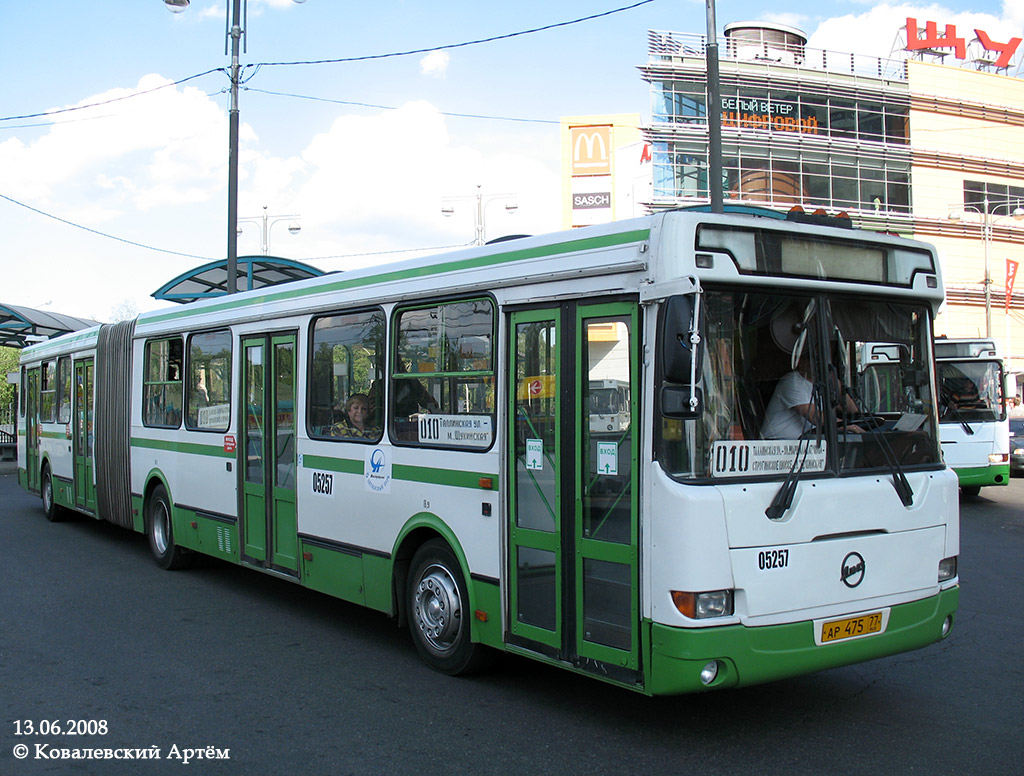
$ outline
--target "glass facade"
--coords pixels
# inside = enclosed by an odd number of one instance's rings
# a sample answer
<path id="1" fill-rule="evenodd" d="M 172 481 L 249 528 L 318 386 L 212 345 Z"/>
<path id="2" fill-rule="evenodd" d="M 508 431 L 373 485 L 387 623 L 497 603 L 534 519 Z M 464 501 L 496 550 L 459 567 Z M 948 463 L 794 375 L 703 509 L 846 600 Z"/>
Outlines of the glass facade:
<path id="1" fill-rule="evenodd" d="M 724 74 L 721 90 L 723 161 L 723 190 L 727 200 L 818 208 L 906 214 L 910 212 L 909 94 L 896 88 L 890 96 L 877 89 L 865 90 L 831 84 L 823 74 L 815 78 L 801 69 L 799 81 L 789 73 L 777 71 Z M 653 197 L 655 204 L 676 204 L 683 198 L 708 198 L 706 73 L 682 67 L 671 74 L 662 69 L 652 78 L 652 125 Z"/>

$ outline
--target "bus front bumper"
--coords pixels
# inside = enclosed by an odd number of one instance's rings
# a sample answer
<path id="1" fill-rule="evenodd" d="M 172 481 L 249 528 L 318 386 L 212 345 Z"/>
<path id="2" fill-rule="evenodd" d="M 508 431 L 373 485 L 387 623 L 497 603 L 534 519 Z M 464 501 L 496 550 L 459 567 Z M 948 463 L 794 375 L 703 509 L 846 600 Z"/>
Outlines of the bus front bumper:
<path id="1" fill-rule="evenodd" d="M 811 621 L 772 626 L 748 627 L 740 625 L 694 629 L 678 628 L 655 623 L 650 624 L 651 659 L 646 692 L 653 695 L 676 694 L 761 683 L 855 663 L 921 648 L 944 638 L 943 624 L 948 617 L 952 621 L 958 606 L 959 586 L 925 599 L 892 607 L 886 631 L 871 636 L 821 645 L 816 644 Z M 718 663 L 718 676 L 706 686 L 701 680 L 701 672 L 712 660 Z"/>
<path id="2" fill-rule="evenodd" d="M 1010 467 L 1008 462 L 1006 463 L 979 467 L 955 468 L 958 478 L 960 487 L 1004 485 L 1009 485 Z"/>

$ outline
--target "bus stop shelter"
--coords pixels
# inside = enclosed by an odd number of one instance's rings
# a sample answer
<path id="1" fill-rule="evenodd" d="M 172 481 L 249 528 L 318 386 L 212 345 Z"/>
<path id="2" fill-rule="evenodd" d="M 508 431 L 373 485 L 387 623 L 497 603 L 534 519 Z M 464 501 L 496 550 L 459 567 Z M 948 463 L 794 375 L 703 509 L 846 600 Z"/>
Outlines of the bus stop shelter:
<path id="1" fill-rule="evenodd" d="M 7 304 L 0 302 L 0 346 L 16 348 L 23 348 L 27 345 L 75 331 L 98 325 L 98 321 L 43 311 L 31 308 Z"/>
<path id="2" fill-rule="evenodd" d="M 297 261 L 269 256 L 238 256 L 236 284 L 239 291 L 254 290 L 326 274 L 321 270 Z M 172 279 L 151 294 L 154 299 L 185 303 L 226 294 L 227 280 L 227 261 L 215 261 L 192 269 Z"/>

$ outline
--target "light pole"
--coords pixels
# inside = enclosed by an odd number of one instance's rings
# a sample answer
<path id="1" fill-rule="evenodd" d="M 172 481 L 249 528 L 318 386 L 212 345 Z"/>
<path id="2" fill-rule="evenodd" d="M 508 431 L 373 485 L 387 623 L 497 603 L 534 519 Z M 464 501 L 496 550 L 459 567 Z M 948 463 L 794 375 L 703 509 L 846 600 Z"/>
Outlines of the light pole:
<path id="1" fill-rule="evenodd" d="M 269 255 L 270 237 L 272 227 L 279 222 L 291 220 L 291 224 L 287 227 L 290 234 L 295 235 L 301 231 L 301 225 L 296 221 L 301 217 L 297 215 L 268 215 L 266 204 L 261 217 L 243 217 L 238 219 L 237 235 L 241 233 L 241 223 L 255 223 L 261 225 L 261 249 L 264 256 Z"/>
<path id="2" fill-rule="evenodd" d="M 981 209 L 967 205 L 962 206 L 961 210 L 975 212 L 982 216 L 984 252 L 984 294 L 986 325 L 986 337 L 991 337 L 991 287 L 990 264 L 990 250 L 992 238 L 993 216 L 998 209 L 1007 208 L 1007 215 L 1018 221 L 1024 219 L 1024 209 L 1018 204 L 1011 212 L 1009 203 L 990 205 L 987 195 L 983 198 Z M 962 214 L 958 209 L 949 213 L 949 219 L 955 221 L 960 220 Z"/>
<path id="3" fill-rule="evenodd" d="M 240 0 L 227 0 L 229 12 L 228 16 L 229 26 L 226 37 L 230 39 L 231 59 L 231 67 L 229 75 L 231 87 L 231 99 L 229 113 L 229 165 L 227 231 L 226 294 L 232 294 L 237 292 L 237 230 L 239 127 L 239 116 L 238 97 L 240 78 L 239 48 L 245 31 L 242 27 L 243 5 L 247 12 L 247 4 Z M 180 13 L 189 6 L 191 0 L 164 0 L 166 6 L 172 13 Z M 299 5 L 306 0 L 292 0 Z"/>
<path id="4" fill-rule="evenodd" d="M 517 212 L 518 206 L 511 194 L 504 194 L 482 195 L 481 185 L 477 184 L 477 194 L 464 196 L 444 197 L 441 211 L 446 218 L 451 216 L 456 212 L 451 202 L 475 200 L 475 232 L 474 245 L 480 246 L 485 244 L 486 240 L 485 215 L 486 206 L 496 200 L 508 200 L 505 205 L 505 211 L 511 214 Z"/>

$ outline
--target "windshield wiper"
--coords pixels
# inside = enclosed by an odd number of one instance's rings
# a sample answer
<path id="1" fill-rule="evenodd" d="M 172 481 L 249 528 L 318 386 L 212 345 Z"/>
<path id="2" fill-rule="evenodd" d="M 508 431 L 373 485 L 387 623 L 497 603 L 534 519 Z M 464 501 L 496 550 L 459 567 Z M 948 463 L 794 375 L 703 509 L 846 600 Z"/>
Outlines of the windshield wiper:
<path id="1" fill-rule="evenodd" d="M 951 399 L 943 405 L 951 412 L 954 417 L 954 419 L 958 421 L 968 435 L 974 435 L 975 432 L 960 413 L 957 407 L 953 404 Z"/>
<path id="2" fill-rule="evenodd" d="M 864 424 L 869 427 L 864 430 L 871 435 L 881 451 L 892 476 L 893 486 L 903 505 L 908 508 L 913 505 L 914 492 L 896 456 L 884 434 L 873 424 Z M 862 405 L 860 399 L 850 387 L 837 377 L 840 389 L 840 404 L 842 411 L 844 426 L 848 424 L 849 416 L 846 409 L 845 397 L 850 397 L 859 409 Z"/>
<path id="3" fill-rule="evenodd" d="M 801 457 L 800 450 L 805 439 L 798 440 L 798 445 L 793 463 L 785 479 L 770 504 L 765 511 L 766 516 L 772 520 L 778 520 L 785 514 L 792 505 L 796 490 L 810 449 L 812 440 L 808 436 L 806 448 Z M 815 383 L 812 390 L 811 404 L 817 408 L 819 419 L 824 418 L 822 411 L 821 388 L 819 383 Z M 821 423 L 816 428 L 815 444 L 820 448 L 822 433 Z"/>

